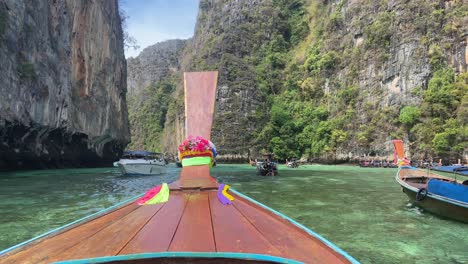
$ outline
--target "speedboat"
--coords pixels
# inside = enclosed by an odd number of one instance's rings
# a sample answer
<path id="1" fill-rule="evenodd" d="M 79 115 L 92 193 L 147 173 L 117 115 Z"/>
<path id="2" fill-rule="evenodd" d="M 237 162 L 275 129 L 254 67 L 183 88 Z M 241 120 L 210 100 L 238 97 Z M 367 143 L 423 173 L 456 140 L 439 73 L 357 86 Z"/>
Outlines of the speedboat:
<path id="1" fill-rule="evenodd" d="M 128 176 L 139 175 L 154 175 L 164 173 L 166 169 L 167 162 L 164 157 L 164 154 L 155 152 L 141 151 L 125 151 L 121 159 L 117 163 L 122 175 Z"/>

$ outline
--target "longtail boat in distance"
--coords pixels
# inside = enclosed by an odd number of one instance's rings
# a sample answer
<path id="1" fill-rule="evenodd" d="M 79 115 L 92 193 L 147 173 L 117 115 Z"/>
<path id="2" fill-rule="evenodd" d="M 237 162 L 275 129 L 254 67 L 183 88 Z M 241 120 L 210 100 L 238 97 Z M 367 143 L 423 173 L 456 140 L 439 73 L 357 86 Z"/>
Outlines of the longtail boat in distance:
<path id="1" fill-rule="evenodd" d="M 183 167 L 178 181 L 153 188 L 146 194 L 122 203 L 96 215 L 90 216 L 0 252 L 0 263 L 48 263 L 52 262 L 75 263 L 358 263 L 355 259 L 329 241 L 293 220 L 238 192 L 228 189 L 228 185 L 218 183 L 210 175 L 210 163 L 203 165 L 193 165 L 194 161 L 204 162 L 216 152 L 209 142 L 213 118 L 217 80 L 217 72 L 184 72 L 186 128 L 186 135 L 198 135 L 192 139 L 209 148 L 199 150 L 197 158 L 181 159 Z M 183 146 L 191 146 L 189 141 L 185 141 L 178 149 L 186 152 Z M 147 197 L 151 192 L 158 193 L 153 198 Z"/>
<path id="2" fill-rule="evenodd" d="M 468 223 L 468 181 L 460 182 L 448 177 L 446 177 L 410 166 L 409 160 L 404 155 L 403 144 L 403 140 L 393 140 L 395 151 L 395 160 L 397 160 L 399 167 L 396 177 L 396 181 L 401 185 L 403 191 L 410 199 L 413 204 L 437 215 L 457 220 L 463 222 Z"/>

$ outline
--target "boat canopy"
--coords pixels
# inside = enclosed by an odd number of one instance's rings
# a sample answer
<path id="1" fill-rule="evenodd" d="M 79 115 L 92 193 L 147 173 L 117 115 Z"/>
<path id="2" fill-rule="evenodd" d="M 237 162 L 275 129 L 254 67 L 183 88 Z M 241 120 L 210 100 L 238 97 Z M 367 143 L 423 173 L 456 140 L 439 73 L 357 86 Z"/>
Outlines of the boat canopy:
<path id="1" fill-rule="evenodd" d="M 453 166 L 437 166 L 433 167 L 434 170 L 446 172 L 456 172 L 459 174 L 463 175 L 468 176 L 468 166 L 455 166 L 451 165 Z"/>
<path id="2" fill-rule="evenodd" d="M 460 201 L 468 204 L 468 186 L 460 184 L 453 182 L 449 182 L 437 179 L 429 179 L 428 186 L 427 190 L 431 193 L 441 196 Z"/>
<path id="3" fill-rule="evenodd" d="M 136 151 L 124 151 L 123 155 L 124 159 L 126 157 L 149 157 L 160 156 L 163 154 L 161 153 L 153 152 L 138 150 Z"/>

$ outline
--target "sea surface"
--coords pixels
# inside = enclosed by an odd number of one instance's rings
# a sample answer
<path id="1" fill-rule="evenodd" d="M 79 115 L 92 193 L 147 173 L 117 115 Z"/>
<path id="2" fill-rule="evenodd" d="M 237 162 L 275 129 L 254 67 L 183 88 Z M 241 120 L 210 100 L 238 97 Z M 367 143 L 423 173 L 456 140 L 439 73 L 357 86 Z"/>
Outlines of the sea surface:
<path id="1" fill-rule="evenodd" d="M 255 168 L 247 165 L 228 165 L 220 164 L 210 171 L 219 182 L 229 184 L 233 188 L 291 217 L 331 241 L 363 263 L 468 263 L 468 225 L 433 215 L 411 205 L 394 178 L 397 169 L 381 168 L 363 168 L 352 166 L 305 165 L 293 169 L 280 165 L 278 177 L 257 177 Z M 123 177 L 116 168 L 45 170 L 0 173 L 0 251 L 16 244 L 145 192 L 148 189 L 163 182 L 171 182 L 177 179 L 180 169 L 171 163 L 165 176 Z"/>

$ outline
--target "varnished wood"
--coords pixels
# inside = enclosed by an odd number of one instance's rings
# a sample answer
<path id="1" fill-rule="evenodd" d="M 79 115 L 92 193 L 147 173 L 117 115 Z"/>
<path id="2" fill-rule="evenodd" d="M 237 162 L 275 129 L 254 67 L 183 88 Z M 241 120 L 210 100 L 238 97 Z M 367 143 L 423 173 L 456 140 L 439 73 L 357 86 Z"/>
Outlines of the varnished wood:
<path id="1" fill-rule="evenodd" d="M 101 230 L 93 236 L 79 243 L 54 257 L 49 258 L 51 261 L 55 261 L 71 259 L 88 258 L 103 256 L 108 256 L 117 255 L 128 242 L 146 225 L 148 221 L 164 204 L 158 204 L 156 205 L 152 205 L 140 206 L 133 214 L 129 214 Z"/>
<path id="2" fill-rule="evenodd" d="M 210 139 L 215 103 L 216 90 L 218 73 L 216 70 L 212 72 L 188 72 L 184 73 L 185 110 L 186 121 L 185 122 L 186 136 L 192 135 L 197 136 L 199 135 L 207 139 Z"/>
<path id="3" fill-rule="evenodd" d="M 15 263 L 47 263 L 51 261 L 50 258 L 57 254 L 58 254 L 91 237 L 95 234 L 138 208 L 138 206 L 134 203 L 130 204 L 110 213 L 93 220 L 83 225 L 80 225 L 65 232 L 55 235 L 49 236 L 39 241 L 39 243 L 31 245 L 32 246 L 27 245 L 0 258 L 0 264 Z"/>
<path id="4" fill-rule="evenodd" d="M 185 122 L 186 136 L 201 136 L 209 140 L 211 137 L 211 132 L 215 103 L 216 89 L 218 72 L 188 72 L 184 73 L 185 103 Z M 195 166 L 183 167 L 180 176 L 179 182 L 171 186 L 173 188 L 177 187 L 183 189 L 212 189 L 218 186 L 209 173 L 210 169 L 208 165 L 202 165 L 200 166 Z"/>
<path id="5" fill-rule="evenodd" d="M 270 212 L 251 204 L 243 199 L 239 198 L 233 201 L 233 205 L 271 244 L 281 252 L 281 256 L 309 263 L 346 263 L 345 259 L 335 252 L 330 250 L 326 245 L 317 240 L 313 241 L 308 234 L 296 227 L 288 224 L 285 220 L 277 217 L 273 217 Z"/>
<path id="6" fill-rule="evenodd" d="M 218 251 L 223 252 L 242 252 L 255 253 L 262 252 L 269 255 L 279 256 L 280 254 L 279 250 L 275 247 L 263 236 L 256 229 L 241 213 L 237 211 L 235 207 L 221 204 L 218 200 L 215 192 L 211 192 L 210 195 L 214 232 L 216 240 L 216 246 Z"/>
<path id="7" fill-rule="evenodd" d="M 214 179 L 210 175 L 210 169 L 208 165 L 201 165 L 199 166 L 195 166 L 183 167 L 180 175 L 179 184 L 180 188 L 185 189 L 216 189 L 218 185 Z"/>
<path id="8" fill-rule="evenodd" d="M 78 227 L 81 231 L 77 233 L 77 229 L 72 229 L 58 236 L 51 237 L 32 247 L 32 251 L 21 251 L 15 254 L 0 258 L 0 263 L 48 263 L 61 260 L 152 252 L 177 251 L 202 252 L 238 252 L 263 254 L 303 261 L 307 263 L 350 263 L 322 242 L 307 234 L 287 221 L 235 195 L 233 205 L 222 205 L 217 198 L 217 190 L 208 190 L 204 191 L 171 191 L 170 200 L 165 204 L 139 206 L 137 210 L 129 210 L 130 207 L 124 207 L 109 216 L 119 217 L 113 221 L 106 220 L 102 217 L 84 224 Z M 97 229 L 98 223 L 101 227 Z"/>
<path id="9" fill-rule="evenodd" d="M 123 249 L 119 254 L 120 255 L 150 252 L 154 252 L 167 251 L 169 247 L 173 237 L 181 218 L 187 203 L 188 197 L 181 195 L 171 195 L 170 199 L 164 206 L 141 230 Z"/>
<path id="10" fill-rule="evenodd" d="M 211 220 L 211 214 L 209 205 L 208 194 L 207 192 L 193 192 L 189 197 L 187 206 L 181 219 L 176 232 L 169 248 L 169 251 L 177 251 L 182 252 L 186 251 L 193 252 L 214 252 L 216 251 Z"/>

